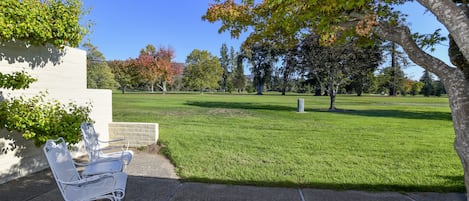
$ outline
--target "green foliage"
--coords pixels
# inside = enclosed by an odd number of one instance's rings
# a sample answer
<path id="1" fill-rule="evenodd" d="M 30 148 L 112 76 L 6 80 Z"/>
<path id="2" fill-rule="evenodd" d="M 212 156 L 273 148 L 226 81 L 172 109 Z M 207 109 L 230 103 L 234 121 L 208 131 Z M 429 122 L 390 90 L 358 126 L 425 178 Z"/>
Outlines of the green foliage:
<path id="1" fill-rule="evenodd" d="M 200 50 L 194 49 L 191 53 L 186 60 L 186 68 L 184 72 L 184 82 L 186 86 L 192 89 L 200 90 L 201 92 L 205 89 L 209 88 L 216 88 L 219 86 L 218 82 L 223 74 L 223 69 L 218 58 L 205 50 Z"/>
<path id="2" fill-rule="evenodd" d="M 443 42 L 447 40 L 448 39 L 440 34 L 441 29 L 437 29 L 431 34 L 422 34 L 416 33 L 412 34 L 412 36 L 413 38 L 420 47 L 420 48 L 424 49 L 428 49 L 432 52 L 436 51 L 434 46 Z"/>
<path id="3" fill-rule="evenodd" d="M 16 90 L 17 89 L 24 89 L 28 88 L 30 84 L 36 81 L 36 79 L 27 74 L 27 73 L 23 71 L 21 72 L 15 72 L 11 74 L 4 74 L 0 73 L 0 88 Z"/>
<path id="4" fill-rule="evenodd" d="M 109 67 L 106 62 L 103 62 L 99 63 L 94 63 L 87 65 L 87 88 L 106 89 L 112 89 L 116 87 L 117 83 L 114 78 L 114 75 Z"/>
<path id="5" fill-rule="evenodd" d="M 385 67 L 387 68 L 383 68 L 377 76 L 377 82 L 378 92 L 390 93 L 388 95 L 393 96 L 397 95 L 397 91 L 402 91 L 405 86 L 405 80 L 406 80 L 404 72 L 399 68 L 397 67 Z"/>
<path id="6" fill-rule="evenodd" d="M 228 53 L 228 49 L 226 44 L 224 43 L 223 43 L 220 50 L 220 62 L 221 66 L 223 69 L 223 73 L 220 83 L 221 81 L 221 86 L 222 90 L 227 90 L 229 79 L 229 71 L 230 61 L 231 63 Z"/>
<path id="7" fill-rule="evenodd" d="M 82 4 L 80 0 L 50 0 L 46 1 L 38 0 L 26 0 L 22 1 L 14 0 L 2 0 L 0 3 L 0 41 L 6 41 L 21 40 L 34 45 L 39 45 L 52 44 L 57 47 L 68 46 L 76 47 L 88 31 L 88 27 L 84 27 L 80 25 L 81 16 L 85 14 L 82 9 Z"/>
<path id="8" fill-rule="evenodd" d="M 91 110 L 91 105 L 79 106 L 73 103 L 67 105 L 59 103 L 57 100 L 47 101 L 45 92 L 28 99 L 21 97 L 16 99 L 14 98 L 8 99 L 0 102 L 0 125 L 10 131 L 17 131 L 22 133 L 23 138 L 33 141 L 36 146 L 39 146 L 43 144 L 49 139 L 54 139 L 62 136 L 67 142 L 74 144 L 81 140 L 80 124 L 85 121 L 90 121 L 89 114 Z"/>
<path id="9" fill-rule="evenodd" d="M 413 97 L 414 96 L 418 94 L 420 94 L 421 91 L 424 85 L 424 83 L 420 82 L 414 82 L 411 87 L 410 93 Z"/>
<path id="10" fill-rule="evenodd" d="M 134 70 L 132 70 L 133 64 L 132 66 L 132 62 L 128 61 L 120 60 L 114 60 L 112 61 L 107 61 L 108 65 L 111 69 L 111 70 L 114 75 L 115 79 L 119 85 L 120 90 L 121 89 L 122 93 L 125 93 L 127 88 L 130 88 L 136 81 L 135 77 L 136 77 L 137 72 Z"/>
<path id="11" fill-rule="evenodd" d="M 425 70 L 424 73 L 421 78 L 420 81 L 421 82 L 424 84 L 421 90 L 421 92 L 425 97 L 429 97 L 433 92 L 433 80 L 431 75 L 429 71 Z"/>
<path id="12" fill-rule="evenodd" d="M 105 58 L 103 54 L 99 51 L 97 47 L 89 43 L 85 43 L 83 46 L 87 51 L 87 88 L 108 89 L 112 89 L 116 87 L 117 83 L 114 78 L 114 75 Z"/>
<path id="13" fill-rule="evenodd" d="M 236 60 L 234 54 L 232 54 L 232 60 L 233 64 L 232 64 L 234 68 L 233 73 L 232 72 L 233 77 L 232 81 L 235 88 L 240 92 L 244 90 L 246 83 L 246 78 L 244 74 L 243 57 L 241 54 L 237 54 L 236 56 Z"/>
<path id="14" fill-rule="evenodd" d="M 274 39 L 277 43 L 273 44 L 278 47 L 292 47 L 298 43 L 303 34 L 309 34 L 313 32 L 319 35 L 321 44 L 330 44 L 353 35 L 369 36 L 373 25 L 375 25 L 377 18 L 389 20 L 390 16 L 399 15 L 387 5 L 398 3 L 397 1 L 387 2 L 376 2 L 371 0 L 349 1 L 326 0 L 318 1 L 299 1 L 293 0 L 271 1 L 264 1 L 256 3 L 253 1 L 242 1 L 220 0 L 210 6 L 202 19 L 212 22 L 221 21 L 221 26 L 219 32 L 229 31 L 232 37 L 239 37 L 241 33 L 251 30 L 256 30 L 248 36 L 247 42 L 252 42 L 259 41 L 266 38 Z"/>
<path id="15" fill-rule="evenodd" d="M 269 83 L 272 79 L 273 74 L 275 66 L 273 65 L 277 62 L 280 55 L 281 54 L 280 49 L 274 48 L 271 44 L 255 43 L 257 44 L 252 44 L 248 46 L 243 50 L 245 55 L 249 60 L 252 66 L 251 73 L 254 75 L 253 82 L 257 90 L 257 95 L 262 95 L 265 85 Z"/>
<path id="16" fill-rule="evenodd" d="M 246 88 L 247 93 L 253 93 L 255 91 L 254 87 L 250 84 L 251 85 L 247 85 Z"/>

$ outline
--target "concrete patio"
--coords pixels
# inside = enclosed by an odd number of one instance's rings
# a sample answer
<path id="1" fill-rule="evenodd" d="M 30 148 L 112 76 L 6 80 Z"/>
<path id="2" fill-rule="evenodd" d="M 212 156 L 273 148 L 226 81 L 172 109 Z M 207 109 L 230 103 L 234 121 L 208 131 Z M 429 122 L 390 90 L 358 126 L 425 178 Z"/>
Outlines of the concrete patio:
<path id="1" fill-rule="evenodd" d="M 185 182 L 179 179 L 174 172 L 172 166 L 166 158 L 156 154 L 141 152 L 137 152 L 132 162 L 127 169 L 128 177 L 125 200 L 130 201 L 140 200 L 145 201 L 149 200 L 156 201 L 339 201 L 343 200 L 348 201 L 439 201 L 466 201 L 466 196 L 462 193 L 424 193 L 420 192 L 403 194 L 395 192 L 384 192 L 378 193 L 374 192 L 325 190 L 308 188 L 304 189 L 269 187 L 262 187 L 216 184 L 210 184 L 189 182 Z M 0 201 L 56 201 L 63 200 L 52 176 L 50 170 L 45 170 L 20 179 L 14 180 L 4 184 L 0 184 Z"/>

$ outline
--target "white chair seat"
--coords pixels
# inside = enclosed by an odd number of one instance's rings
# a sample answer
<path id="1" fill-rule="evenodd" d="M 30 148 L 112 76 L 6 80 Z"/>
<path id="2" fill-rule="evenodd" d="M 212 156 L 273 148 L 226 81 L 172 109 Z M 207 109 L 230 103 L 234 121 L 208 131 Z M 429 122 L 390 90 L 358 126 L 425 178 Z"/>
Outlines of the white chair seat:
<path id="1" fill-rule="evenodd" d="M 92 163 L 89 163 L 84 169 L 82 173 L 81 173 L 83 177 L 87 177 L 99 174 L 108 173 L 115 173 L 122 172 L 124 164 L 121 160 L 109 160 L 107 161 L 100 161 Z"/>

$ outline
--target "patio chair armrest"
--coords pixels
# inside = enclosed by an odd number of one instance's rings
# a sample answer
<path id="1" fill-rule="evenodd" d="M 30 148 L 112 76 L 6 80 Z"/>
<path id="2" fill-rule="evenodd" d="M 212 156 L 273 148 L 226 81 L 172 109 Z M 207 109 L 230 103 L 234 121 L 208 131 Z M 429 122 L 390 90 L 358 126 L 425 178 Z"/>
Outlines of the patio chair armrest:
<path id="1" fill-rule="evenodd" d="M 78 166 L 87 166 L 92 165 L 98 163 L 104 162 L 115 161 L 119 161 L 122 159 L 118 158 L 102 158 L 96 161 L 90 162 L 80 162 L 74 161 L 74 164 Z"/>
<path id="2" fill-rule="evenodd" d="M 92 182 L 98 181 L 104 178 L 111 177 L 114 179 L 114 177 L 112 173 L 105 173 L 103 174 L 96 175 L 89 177 L 83 178 L 79 180 L 70 182 L 63 181 L 59 180 L 60 183 L 68 185 L 75 185 L 77 186 Z"/>
<path id="3" fill-rule="evenodd" d="M 103 143 L 108 143 L 113 142 L 124 141 L 125 139 L 123 138 L 121 139 L 116 139 L 107 141 L 99 140 L 98 138 L 98 142 Z M 121 148 L 121 150 L 128 150 L 129 148 L 129 144 L 130 144 L 128 140 L 127 142 L 127 146 L 126 144 L 125 149 L 122 147 L 113 146 L 116 148 Z M 111 149 L 110 147 L 109 149 Z"/>
<path id="4" fill-rule="evenodd" d="M 120 146 L 107 146 L 109 147 L 102 148 L 97 151 L 104 151 L 116 149 L 121 149 L 122 150 L 124 149 Z"/>
<path id="5" fill-rule="evenodd" d="M 89 162 L 81 162 L 73 161 L 76 166 L 85 166 L 89 165 Z"/>
<path id="6" fill-rule="evenodd" d="M 123 141 L 126 139 L 115 139 L 106 141 L 98 139 L 98 142 L 103 143 L 107 143 L 114 142 Z"/>

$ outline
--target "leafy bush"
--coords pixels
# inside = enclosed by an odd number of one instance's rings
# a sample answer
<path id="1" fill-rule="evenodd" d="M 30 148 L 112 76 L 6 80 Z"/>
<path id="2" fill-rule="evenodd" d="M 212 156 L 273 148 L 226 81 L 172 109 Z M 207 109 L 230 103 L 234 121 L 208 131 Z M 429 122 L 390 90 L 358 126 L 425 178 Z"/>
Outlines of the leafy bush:
<path id="1" fill-rule="evenodd" d="M 10 41 L 21 40 L 33 45 L 39 45 L 52 44 L 57 47 L 61 47 L 66 45 L 74 47 L 78 46 L 83 37 L 88 33 L 90 27 L 81 26 L 79 22 L 86 13 L 82 9 L 82 2 L 79 0 L 50 0 L 46 1 L 34 0 L 23 1 L 13 0 L 0 0 L 0 37 L 1 41 Z"/>
<path id="2" fill-rule="evenodd" d="M 68 142 L 73 144 L 78 142 L 81 139 L 80 124 L 85 121 L 91 121 L 89 114 L 91 110 L 91 105 L 80 106 L 74 103 L 64 104 L 61 103 L 56 100 L 48 101 L 46 99 L 46 93 L 40 93 L 40 94 L 28 99 L 22 97 L 18 98 L 11 98 L 0 102 L 0 125 L 10 131 L 17 131 L 22 133 L 23 138 L 33 141 L 36 146 L 39 146 L 43 144 L 49 139 L 54 139 L 59 137 L 63 137 Z"/>
<path id="3" fill-rule="evenodd" d="M 28 88 L 30 84 L 36 81 L 36 79 L 29 76 L 26 72 L 22 71 L 23 72 L 15 72 L 11 74 L 4 74 L 0 73 L 0 88 L 11 89 L 13 90 L 18 89 L 24 89 Z"/>

